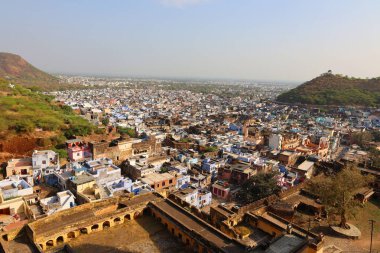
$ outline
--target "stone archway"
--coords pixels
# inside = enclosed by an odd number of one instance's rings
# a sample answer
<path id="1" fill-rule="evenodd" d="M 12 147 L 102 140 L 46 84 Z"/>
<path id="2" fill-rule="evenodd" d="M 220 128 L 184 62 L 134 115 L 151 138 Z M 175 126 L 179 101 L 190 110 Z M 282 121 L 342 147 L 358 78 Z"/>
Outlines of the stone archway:
<path id="1" fill-rule="evenodd" d="M 64 242 L 64 237 L 63 236 L 59 236 L 56 240 L 57 245 L 65 243 Z"/>
<path id="2" fill-rule="evenodd" d="M 81 228 L 80 231 L 81 234 L 88 234 L 88 229 L 86 228 Z"/>
<path id="3" fill-rule="evenodd" d="M 103 224 L 103 229 L 106 229 L 111 227 L 110 221 L 105 221 Z"/>
<path id="4" fill-rule="evenodd" d="M 54 245 L 54 241 L 52 240 L 50 240 L 46 242 L 46 246 L 49 247 L 53 247 Z"/>
<path id="5" fill-rule="evenodd" d="M 122 222 L 122 219 L 120 217 L 116 217 L 114 220 L 114 223 L 118 224 Z"/>
<path id="6" fill-rule="evenodd" d="M 99 225 L 97 224 L 93 224 L 95 225 L 91 226 L 91 230 L 93 231 L 97 231 L 99 229 Z"/>
<path id="7" fill-rule="evenodd" d="M 125 220 L 131 220 L 131 215 L 130 214 L 126 214 L 124 217 Z"/>
<path id="8" fill-rule="evenodd" d="M 71 233 L 70 231 L 67 235 L 67 238 L 72 239 L 76 238 L 76 234 L 73 230 Z"/>

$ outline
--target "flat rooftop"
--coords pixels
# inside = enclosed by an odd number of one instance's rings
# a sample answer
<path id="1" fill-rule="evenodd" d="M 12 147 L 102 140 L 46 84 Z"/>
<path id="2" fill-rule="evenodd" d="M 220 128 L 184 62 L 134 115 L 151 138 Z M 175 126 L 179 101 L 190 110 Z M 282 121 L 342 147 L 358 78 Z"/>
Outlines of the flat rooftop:
<path id="1" fill-rule="evenodd" d="M 250 165 L 249 163 L 239 162 L 240 163 L 232 164 L 229 165 L 231 169 L 236 170 L 244 171 L 248 169 L 250 169 Z"/>
<path id="2" fill-rule="evenodd" d="M 9 160 L 8 165 L 8 167 L 21 167 L 28 166 L 32 167 L 32 158 L 29 157 L 27 158 L 13 159 Z"/>
<path id="3" fill-rule="evenodd" d="M 303 203 L 308 205 L 313 206 L 319 209 L 322 208 L 322 205 L 318 203 L 312 198 L 311 198 L 299 193 L 295 193 L 288 197 L 283 200 L 284 202 L 288 203 L 293 206 L 295 206 L 299 204 L 299 203 Z"/>
<path id="4" fill-rule="evenodd" d="M 80 139 L 73 139 L 71 140 L 67 140 L 66 143 L 71 143 L 82 142 L 82 140 Z"/>
<path id="5" fill-rule="evenodd" d="M 231 253 L 243 252 L 243 248 L 238 244 L 231 238 L 221 232 L 217 232 L 206 224 L 195 217 L 191 214 L 171 204 L 166 200 L 152 204 L 167 215 L 174 219 L 185 227 L 194 232 L 200 235 L 221 249 L 226 252 Z"/>
<path id="6" fill-rule="evenodd" d="M 297 252 L 295 251 L 301 247 L 301 246 L 305 244 L 305 240 L 301 238 L 291 234 L 285 234 L 270 245 L 266 252 L 271 253 L 282 253 Z"/>
<path id="7" fill-rule="evenodd" d="M 150 185 L 155 183 L 164 181 L 173 179 L 174 177 L 174 176 L 168 173 L 163 173 L 161 174 L 157 173 L 153 173 L 148 175 L 147 175 L 143 178 L 140 180 L 143 182 Z"/>
<path id="8" fill-rule="evenodd" d="M 303 162 L 298 166 L 298 168 L 296 169 L 300 170 L 305 171 L 309 170 L 313 165 L 314 167 L 314 162 L 308 161 L 307 160 Z"/>
<path id="9" fill-rule="evenodd" d="M 74 184 L 78 185 L 90 182 L 95 180 L 95 178 L 94 177 L 90 175 L 85 173 L 85 174 L 80 175 L 76 176 L 71 180 Z"/>

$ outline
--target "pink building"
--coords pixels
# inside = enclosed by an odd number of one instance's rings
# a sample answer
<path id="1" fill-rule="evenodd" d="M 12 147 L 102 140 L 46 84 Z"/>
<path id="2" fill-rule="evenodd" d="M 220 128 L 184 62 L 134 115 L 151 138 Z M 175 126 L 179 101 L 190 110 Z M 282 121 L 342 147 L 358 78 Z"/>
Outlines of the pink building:
<path id="1" fill-rule="evenodd" d="M 81 161 L 89 159 L 92 159 L 92 154 L 90 149 L 87 143 L 86 143 L 80 139 L 72 139 L 74 140 L 70 140 L 66 141 L 66 144 L 68 156 L 70 161 Z"/>
<path id="2" fill-rule="evenodd" d="M 230 196 L 230 188 L 228 183 L 223 181 L 216 181 L 212 186 L 212 195 L 213 193 L 216 197 L 224 199 L 228 199 Z"/>

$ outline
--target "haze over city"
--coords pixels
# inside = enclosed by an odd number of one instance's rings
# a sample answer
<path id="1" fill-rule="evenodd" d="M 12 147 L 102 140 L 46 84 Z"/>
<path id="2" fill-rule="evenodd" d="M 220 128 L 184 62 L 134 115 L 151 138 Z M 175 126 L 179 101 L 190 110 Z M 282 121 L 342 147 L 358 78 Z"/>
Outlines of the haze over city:
<path id="1" fill-rule="evenodd" d="M 38 67 L 52 73 L 88 74 L 119 76 L 171 77 L 188 78 L 221 78 L 292 81 L 303 82 L 331 69 L 335 72 L 364 78 L 380 76 L 380 28 L 379 1 L 336 0 L 308 1 L 299 0 L 291 1 L 270 1 L 244 0 L 240 1 L 220 0 L 150 0 L 128 1 L 114 0 L 110 1 L 98 0 L 77 1 L 73 0 L 58 1 L 42 0 L 37 1 L 21 0 L 14 0 L 1 2 L 0 30 L 1 36 L 0 45 L 1 51 L 19 54 Z"/>

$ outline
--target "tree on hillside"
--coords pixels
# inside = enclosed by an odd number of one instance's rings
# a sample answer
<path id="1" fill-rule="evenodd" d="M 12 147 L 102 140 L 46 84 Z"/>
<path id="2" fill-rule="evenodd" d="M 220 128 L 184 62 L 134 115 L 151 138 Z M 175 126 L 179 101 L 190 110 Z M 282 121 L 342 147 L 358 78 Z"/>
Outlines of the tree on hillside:
<path id="1" fill-rule="evenodd" d="M 371 142 L 374 138 L 371 132 L 365 131 L 363 132 L 358 132 L 353 134 L 352 137 L 352 142 L 362 147 L 369 142 Z"/>
<path id="2" fill-rule="evenodd" d="M 135 138 L 137 137 L 137 133 L 136 133 L 135 129 L 126 127 L 118 127 L 117 129 L 120 134 L 125 134 L 131 137 L 131 138 Z"/>
<path id="3" fill-rule="evenodd" d="M 73 114 L 74 113 L 72 108 L 70 106 L 64 105 L 61 107 L 63 112 L 66 114 Z"/>
<path id="4" fill-rule="evenodd" d="M 371 161 L 372 159 L 372 166 L 377 167 L 379 167 L 380 169 L 380 150 L 376 149 L 375 147 L 371 147 L 369 150 Z"/>
<path id="5" fill-rule="evenodd" d="M 237 199 L 245 204 L 250 203 L 280 192 L 281 188 L 277 184 L 277 178 L 278 172 L 270 172 L 268 173 L 260 173 L 252 177 L 242 184 L 241 190 L 238 192 Z"/>
<path id="6" fill-rule="evenodd" d="M 371 176 L 363 176 L 357 168 L 352 166 L 350 167 L 344 167 L 341 171 L 334 175 L 329 177 L 325 177 L 315 178 L 308 186 L 309 191 L 318 196 L 325 207 L 327 214 L 335 214 L 340 216 L 340 227 L 345 228 L 349 228 L 347 224 L 347 218 L 355 215 L 356 209 L 360 206 L 360 202 L 355 199 L 355 196 L 360 188 L 367 186 L 374 180 Z"/>
<path id="7" fill-rule="evenodd" d="M 109 118 L 105 117 L 106 118 L 103 118 L 101 122 L 102 122 L 102 125 L 107 126 L 108 126 L 109 122 L 110 122 Z"/>

